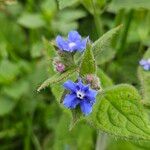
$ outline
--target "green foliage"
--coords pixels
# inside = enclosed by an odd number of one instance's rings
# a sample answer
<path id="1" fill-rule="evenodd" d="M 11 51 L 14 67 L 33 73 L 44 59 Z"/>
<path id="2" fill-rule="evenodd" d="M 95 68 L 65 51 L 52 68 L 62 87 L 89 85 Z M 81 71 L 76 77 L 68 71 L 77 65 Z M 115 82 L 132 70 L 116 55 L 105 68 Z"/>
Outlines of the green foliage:
<path id="1" fill-rule="evenodd" d="M 105 72 L 104 74 L 104 71 L 102 69 L 98 68 L 97 71 L 97 76 L 99 77 L 101 84 L 102 88 L 104 88 L 111 87 L 113 84 L 113 82 L 110 77 L 107 76 Z"/>
<path id="2" fill-rule="evenodd" d="M 57 0 L 59 4 L 59 8 L 62 9 L 72 5 L 76 3 L 78 0 Z"/>
<path id="3" fill-rule="evenodd" d="M 24 14 L 18 19 L 18 23 L 24 27 L 33 29 L 37 28 L 42 27 L 46 24 L 45 23 L 42 18 L 39 14 Z"/>
<path id="4" fill-rule="evenodd" d="M 1 60 L 0 67 L 0 84 L 7 84 L 14 80 L 19 73 L 19 67 L 15 64 L 11 62 L 8 60 L 3 60 L 2 62 Z M 7 65 L 7 69 L 6 67 Z"/>
<path id="5" fill-rule="evenodd" d="M 144 0 L 123 0 L 125 1 L 119 0 L 114 0 L 110 3 L 109 8 L 111 10 L 119 11 L 117 10 L 124 8 L 128 10 L 129 9 L 135 9 L 142 8 L 149 9 L 150 7 L 150 1 Z"/>
<path id="6" fill-rule="evenodd" d="M 149 123 L 140 102 L 141 98 L 136 89 L 131 86 L 122 84 L 122 85 L 115 86 L 107 90 L 99 96 L 99 97 L 92 113 L 90 123 L 95 127 L 111 134 L 115 135 L 116 137 L 120 137 L 126 139 L 140 139 L 149 140 L 150 138 L 149 134 L 150 132 L 150 128 Z"/>
<path id="7" fill-rule="evenodd" d="M 59 124 L 58 122 L 56 129 L 56 140 L 54 144 L 54 150 L 67 149 L 67 148 L 73 150 L 77 150 L 75 149 L 82 150 L 89 150 L 93 149 L 94 145 L 93 137 L 94 135 L 94 130 L 88 126 L 83 122 L 82 122 L 76 126 L 73 130 L 69 131 L 69 115 L 65 114 L 60 118 Z"/>
<path id="8" fill-rule="evenodd" d="M 6 115 L 6 114 L 10 113 L 15 106 L 15 102 L 8 98 L 4 97 L 0 97 L 0 116 Z"/>

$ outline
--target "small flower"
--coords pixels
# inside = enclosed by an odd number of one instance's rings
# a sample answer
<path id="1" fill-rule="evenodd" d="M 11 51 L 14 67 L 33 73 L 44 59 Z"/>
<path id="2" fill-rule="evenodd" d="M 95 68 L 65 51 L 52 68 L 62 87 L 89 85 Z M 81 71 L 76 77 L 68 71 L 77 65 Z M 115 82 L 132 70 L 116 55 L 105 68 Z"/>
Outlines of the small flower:
<path id="1" fill-rule="evenodd" d="M 80 106 L 81 110 L 85 116 L 86 115 L 87 115 L 91 113 L 92 111 L 92 107 L 96 100 L 97 91 L 90 88 L 89 85 L 84 85 L 80 79 L 77 83 L 75 83 L 70 80 L 69 80 L 65 82 L 63 86 L 66 87 L 64 88 L 70 91 L 70 93 L 66 95 L 63 102 L 64 106 L 71 109 L 75 109 L 78 106 Z"/>
<path id="2" fill-rule="evenodd" d="M 147 59 L 143 59 L 138 63 L 145 69 L 143 70 L 148 70 L 146 71 L 150 70 L 150 59 L 145 60 Z"/>
<path id="3" fill-rule="evenodd" d="M 77 31 L 70 31 L 68 35 L 68 39 L 66 40 L 63 39 L 62 36 L 58 35 L 56 38 L 56 43 L 58 48 L 63 51 L 72 52 L 78 51 L 81 52 L 86 48 L 86 45 L 88 38 L 82 39 L 80 35 Z"/>

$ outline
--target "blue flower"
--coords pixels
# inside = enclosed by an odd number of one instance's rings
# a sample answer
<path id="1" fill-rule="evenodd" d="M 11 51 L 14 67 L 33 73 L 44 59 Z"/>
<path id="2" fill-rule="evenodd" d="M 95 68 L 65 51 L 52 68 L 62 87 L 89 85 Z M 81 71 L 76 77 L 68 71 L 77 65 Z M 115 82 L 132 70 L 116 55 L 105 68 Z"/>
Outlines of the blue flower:
<path id="1" fill-rule="evenodd" d="M 66 95 L 63 102 L 64 106 L 71 109 L 75 109 L 78 106 L 80 106 L 81 110 L 85 116 L 86 115 L 87 115 L 91 113 L 92 111 L 92 107 L 96 100 L 97 91 L 90 88 L 89 85 L 84 85 L 80 79 L 77 83 L 75 83 L 70 80 L 69 80 L 67 81 L 62 85 L 66 88 L 64 89 L 66 89 L 70 91 L 70 93 Z"/>
<path id="2" fill-rule="evenodd" d="M 142 59 L 139 63 L 144 69 L 145 70 L 150 70 L 150 59 L 144 60 L 146 59 Z"/>
<path id="3" fill-rule="evenodd" d="M 82 39 L 80 35 L 77 31 L 70 31 L 68 35 L 68 39 L 66 40 L 64 40 L 59 34 L 56 38 L 56 43 L 58 48 L 63 51 L 72 52 L 78 51 L 81 52 L 86 48 L 86 45 L 88 38 Z"/>

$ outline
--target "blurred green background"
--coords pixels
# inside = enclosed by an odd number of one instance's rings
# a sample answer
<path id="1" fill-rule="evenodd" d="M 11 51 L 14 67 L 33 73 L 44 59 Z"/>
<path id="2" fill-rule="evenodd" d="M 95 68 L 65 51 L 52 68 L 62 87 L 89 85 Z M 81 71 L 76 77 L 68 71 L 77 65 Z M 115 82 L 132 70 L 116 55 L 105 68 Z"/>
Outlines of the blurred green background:
<path id="1" fill-rule="evenodd" d="M 49 87 L 38 94 L 36 89 L 46 78 L 50 77 L 53 69 L 50 63 L 52 56 L 51 48 L 47 48 L 46 41 L 53 41 L 58 34 L 66 36 L 70 30 L 78 30 L 81 35 L 86 37 L 88 34 L 93 42 L 110 29 L 118 25 L 124 24 L 117 38 L 114 40 L 112 48 L 108 48 L 100 55 L 98 64 L 111 77 L 115 84 L 124 82 L 129 83 L 139 88 L 139 82 L 137 78 L 137 69 L 138 63 L 144 52 L 150 45 L 150 0 L 57 0 L 20 0 L 16 1 L 12 0 L 0 0 L 0 150 L 76 150 L 140 150 L 149 148 L 134 145 L 126 141 L 116 139 L 104 133 L 100 133 L 88 125 L 83 122 L 79 124 L 71 131 L 68 130 L 69 116 L 63 113 L 61 109 L 55 100 L 55 97 Z"/>

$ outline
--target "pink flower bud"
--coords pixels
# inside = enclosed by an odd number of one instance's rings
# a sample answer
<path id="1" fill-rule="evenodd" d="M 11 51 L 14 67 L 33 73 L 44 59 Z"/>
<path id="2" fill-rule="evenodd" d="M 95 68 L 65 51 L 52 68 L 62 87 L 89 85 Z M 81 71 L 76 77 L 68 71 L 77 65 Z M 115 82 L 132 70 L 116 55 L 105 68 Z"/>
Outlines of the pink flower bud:
<path id="1" fill-rule="evenodd" d="M 56 64 L 55 68 L 56 66 L 56 71 L 60 72 L 61 73 L 65 71 L 65 65 L 60 62 L 56 63 Z"/>

